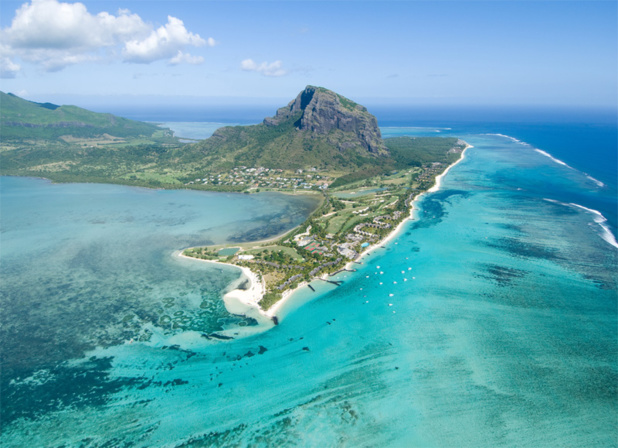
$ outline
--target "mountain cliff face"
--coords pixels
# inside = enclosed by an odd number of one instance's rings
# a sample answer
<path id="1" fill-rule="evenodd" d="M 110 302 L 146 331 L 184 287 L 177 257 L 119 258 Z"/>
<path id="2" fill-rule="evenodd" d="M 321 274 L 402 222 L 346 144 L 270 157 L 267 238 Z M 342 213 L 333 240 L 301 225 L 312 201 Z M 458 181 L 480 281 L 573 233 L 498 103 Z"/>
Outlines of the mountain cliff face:
<path id="1" fill-rule="evenodd" d="M 381 134 L 375 117 L 368 112 L 366 108 L 331 91 L 323 88 L 308 85 L 296 98 L 285 107 L 279 109 L 274 117 L 265 119 L 264 124 L 268 126 L 275 126 L 300 114 L 299 118 L 294 123 L 297 129 L 301 131 L 308 131 L 313 137 L 327 135 L 335 130 L 354 134 L 361 146 L 371 153 L 378 155 L 386 154 L 387 150 L 382 141 Z M 339 150 L 345 150 L 355 146 L 353 141 L 342 141 L 337 144 Z"/>
<path id="2" fill-rule="evenodd" d="M 228 164 L 254 166 L 258 165 L 273 168 L 300 168 L 312 166 L 326 168 L 353 168 L 370 164 L 389 155 L 388 150 L 382 140 L 376 118 L 368 112 L 366 108 L 332 91 L 319 87 L 307 86 L 297 97 L 286 106 L 279 109 L 274 117 L 265 118 L 261 125 L 222 128 L 216 131 L 210 139 L 197 144 L 214 163 L 218 165 L 217 156 Z"/>

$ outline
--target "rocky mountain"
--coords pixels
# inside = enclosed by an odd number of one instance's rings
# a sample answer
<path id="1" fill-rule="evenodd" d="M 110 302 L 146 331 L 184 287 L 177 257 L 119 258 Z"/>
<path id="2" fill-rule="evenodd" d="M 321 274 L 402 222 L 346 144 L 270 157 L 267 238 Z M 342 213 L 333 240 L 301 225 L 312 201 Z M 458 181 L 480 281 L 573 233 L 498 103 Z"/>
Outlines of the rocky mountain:
<path id="1" fill-rule="evenodd" d="M 300 118 L 295 121 L 294 126 L 301 131 L 307 131 L 310 138 L 327 135 L 336 130 L 351 134 L 344 141 L 332 142 L 337 144 L 339 150 L 344 151 L 350 149 L 359 144 L 370 153 L 383 156 L 387 151 L 382 140 L 376 118 L 368 112 L 366 108 L 350 100 L 327 89 L 308 85 L 296 98 L 285 107 L 280 108 L 274 117 L 265 119 L 264 124 L 268 126 L 276 126 L 292 118 L 296 118 L 300 113 Z"/>
<path id="2" fill-rule="evenodd" d="M 198 157 L 205 157 L 211 167 L 225 169 L 235 166 L 262 166 L 270 168 L 292 169 L 313 167 L 348 170 L 372 165 L 390 155 L 382 140 L 376 118 L 368 112 L 366 108 L 336 93 L 321 87 L 307 86 L 297 97 L 286 106 L 279 109 L 274 117 L 266 118 L 261 124 L 250 126 L 224 127 L 216 131 L 211 138 L 196 144 L 185 152 L 196 163 Z"/>

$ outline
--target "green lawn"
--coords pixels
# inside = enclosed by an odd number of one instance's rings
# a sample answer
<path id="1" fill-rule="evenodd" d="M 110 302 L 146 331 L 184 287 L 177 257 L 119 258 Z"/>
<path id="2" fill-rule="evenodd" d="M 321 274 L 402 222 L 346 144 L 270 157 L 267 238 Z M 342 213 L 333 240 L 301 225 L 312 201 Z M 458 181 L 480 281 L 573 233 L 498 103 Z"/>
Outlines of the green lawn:
<path id="1" fill-rule="evenodd" d="M 341 231 L 343 233 L 347 233 L 352 230 L 354 226 L 365 219 L 366 219 L 366 217 L 362 217 L 356 216 L 355 217 L 349 220 L 344 226 Z"/>
<path id="2" fill-rule="evenodd" d="M 340 230 L 344 223 L 347 219 L 351 213 L 339 212 L 338 214 L 331 217 L 330 218 L 326 232 L 328 233 L 337 234 Z"/>
<path id="3" fill-rule="evenodd" d="M 259 248 L 243 251 L 244 254 L 250 254 L 255 255 L 259 253 L 266 252 L 274 252 L 283 251 L 283 253 L 288 255 L 298 260 L 303 260 L 303 257 L 300 256 L 296 250 L 290 247 L 277 245 L 273 245 L 271 246 L 267 246 Z"/>

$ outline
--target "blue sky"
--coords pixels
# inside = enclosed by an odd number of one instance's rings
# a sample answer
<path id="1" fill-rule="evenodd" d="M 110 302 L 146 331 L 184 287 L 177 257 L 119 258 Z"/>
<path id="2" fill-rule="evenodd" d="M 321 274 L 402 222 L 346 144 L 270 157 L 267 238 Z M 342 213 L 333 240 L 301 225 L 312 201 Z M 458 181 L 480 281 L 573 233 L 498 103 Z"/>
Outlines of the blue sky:
<path id="1" fill-rule="evenodd" d="M 1 90 L 13 92 L 32 100 L 78 101 L 80 97 L 122 102 L 147 101 L 153 97 L 163 97 L 176 104 L 197 102 L 205 98 L 223 103 L 289 100 L 308 84 L 325 86 L 355 100 L 402 104 L 463 105 L 523 105 L 616 106 L 618 66 L 617 2 L 613 1 L 476 1 L 207 1 L 199 0 L 83 1 L 33 0 L 29 2 L 2 0 L 0 20 L 0 46 Z"/>

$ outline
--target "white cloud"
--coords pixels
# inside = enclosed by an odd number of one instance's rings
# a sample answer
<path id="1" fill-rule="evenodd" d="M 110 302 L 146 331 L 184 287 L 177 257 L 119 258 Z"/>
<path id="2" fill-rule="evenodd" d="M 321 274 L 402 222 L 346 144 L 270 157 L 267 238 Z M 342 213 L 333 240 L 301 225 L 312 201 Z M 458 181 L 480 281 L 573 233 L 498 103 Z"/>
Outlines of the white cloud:
<path id="1" fill-rule="evenodd" d="M 20 65 L 13 62 L 7 57 L 0 57 L 0 78 L 6 79 L 15 78 L 20 69 Z"/>
<path id="2" fill-rule="evenodd" d="M 274 77 L 278 77 L 286 75 L 288 72 L 282 68 L 282 62 L 279 60 L 271 63 L 265 62 L 258 64 L 251 59 L 246 59 L 241 62 L 241 69 L 245 71 L 253 71 L 261 74 L 265 76 Z"/>
<path id="3" fill-rule="evenodd" d="M 9 59 L 12 64 L 17 65 L 13 60 L 18 59 L 37 64 L 49 71 L 59 70 L 69 65 L 76 64 L 80 62 L 122 57 L 124 61 L 147 63 L 162 59 L 170 59 L 170 64 L 183 62 L 196 63 L 204 58 L 185 55 L 179 58 L 179 52 L 190 46 L 215 45 L 213 38 L 206 39 L 188 31 L 181 20 L 170 16 L 167 24 L 155 30 L 152 25 L 144 22 L 140 16 L 122 8 L 114 15 L 107 12 L 101 12 L 95 15 L 91 14 L 83 3 L 66 3 L 55 0 L 33 0 L 24 4 L 17 10 L 10 26 L 0 30 L 0 39 L 4 44 L 0 51 L 0 57 Z"/>
<path id="4" fill-rule="evenodd" d="M 200 56 L 193 56 L 187 53 L 183 53 L 183 52 L 179 50 L 176 56 L 171 59 L 169 63 L 172 65 L 178 65 L 176 64 L 186 63 L 194 65 L 200 64 L 204 62 L 204 58 Z"/>
<path id="5" fill-rule="evenodd" d="M 10 27 L 3 31 L 3 37 L 15 49 L 93 49 L 101 47 L 114 45 L 117 41 L 130 36 L 147 33 L 149 28 L 138 15 L 132 14 L 127 10 L 120 10 L 117 17 L 105 12 L 94 15 L 90 14 L 83 3 L 60 3 L 56 0 L 32 0 L 31 4 L 27 2 L 18 9 Z"/>
<path id="6" fill-rule="evenodd" d="M 177 56 L 180 50 L 189 45 L 197 47 L 207 45 L 211 40 L 214 46 L 214 39 L 205 40 L 198 35 L 188 32 L 181 20 L 168 15 L 168 23 L 151 32 L 149 36 L 142 40 L 132 40 L 127 42 L 124 49 L 124 56 L 126 61 L 130 62 L 147 63 L 162 59 L 167 59 Z"/>

